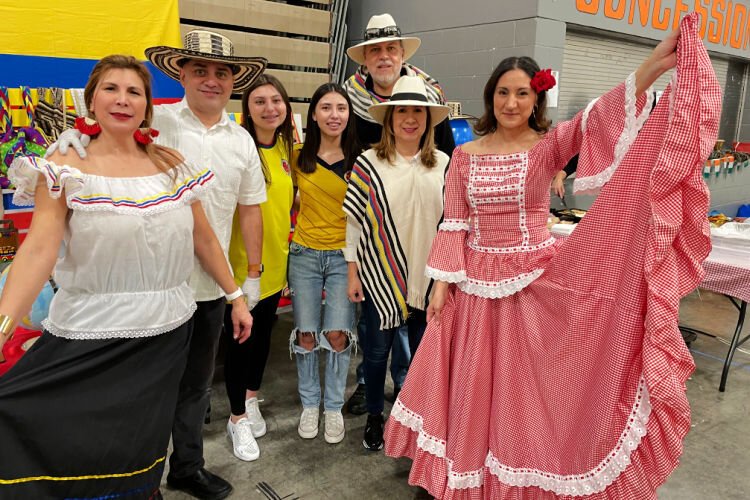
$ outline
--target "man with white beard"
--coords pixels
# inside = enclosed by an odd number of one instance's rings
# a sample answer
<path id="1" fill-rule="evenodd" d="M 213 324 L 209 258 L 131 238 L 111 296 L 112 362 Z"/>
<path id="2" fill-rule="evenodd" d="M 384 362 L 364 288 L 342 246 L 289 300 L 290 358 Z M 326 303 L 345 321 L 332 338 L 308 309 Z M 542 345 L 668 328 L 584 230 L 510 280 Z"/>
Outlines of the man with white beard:
<path id="1" fill-rule="evenodd" d="M 364 41 L 347 49 L 347 55 L 360 66 L 358 70 L 343 84 L 353 104 L 356 120 L 357 134 L 362 146 L 366 149 L 380 140 L 382 126 L 371 117 L 367 110 L 372 105 L 389 100 L 394 84 L 403 75 L 420 76 L 425 82 L 429 101 L 445 105 L 444 93 L 437 81 L 422 70 L 406 62 L 417 50 L 421 43 L 419 38 L 401 36 L 401 32 L 391 15 L 387 14 L 371 16 L 364 34 Z M 450 156 L 455 146 L 449 122 L 447 120 L 435 127 L 435 142 L 438 148 Z"/>

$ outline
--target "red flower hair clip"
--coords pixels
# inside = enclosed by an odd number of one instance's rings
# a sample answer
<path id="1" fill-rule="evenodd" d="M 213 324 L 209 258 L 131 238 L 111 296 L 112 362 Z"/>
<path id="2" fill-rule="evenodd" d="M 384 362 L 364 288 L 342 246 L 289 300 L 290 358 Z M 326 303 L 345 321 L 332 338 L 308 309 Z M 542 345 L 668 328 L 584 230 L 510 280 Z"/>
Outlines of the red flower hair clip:
<path id="1" fill-rule="evenodd" d="M 552 73 L 550 68 L 537 71 L 531 79 L 530 84 L 533 90 L 537 93 L 548 90 L 554 87 L 557 83 Z"/>

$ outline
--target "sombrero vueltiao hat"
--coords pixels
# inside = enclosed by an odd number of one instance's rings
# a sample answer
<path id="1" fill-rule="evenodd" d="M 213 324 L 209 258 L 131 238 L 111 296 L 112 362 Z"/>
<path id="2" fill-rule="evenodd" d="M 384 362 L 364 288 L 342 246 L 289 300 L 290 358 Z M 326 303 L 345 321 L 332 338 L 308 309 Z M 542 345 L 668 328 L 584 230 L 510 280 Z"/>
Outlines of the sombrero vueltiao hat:
<path id="1" fill-rule="evenodd" d="M 152 64 L 168 76 L 179 81 L 181 68 L 187 59 L 194 59 L 227 64 L 232 67 L 235 78 L 233 90 L 237 92 L 245 91 L 263 72 L 267 65 L 267 60 L 262 57 L 240 57 L 234 56 L 234 46 L 229 38 L 214 32 L 203 30 L 193 30 L 185 34 L 184 41 L 184 50 L 167 46 L 157 46 L 146 49 L 145 53 Z"/>
<path id="2" fill-rule="evenodd" d="M 414 55 L 421 43 L 420 39 L 416 37 L 403 37 L 400 30 L 392 16 L 388 13 L 380 15 L 375 15 L 370 18 L 364 33 L 364 41 L 347 49 L 347 55 L 354 61 L 360 65 L 364 65 L 364 47 L 368 45 L 397 40 L 402 42 L 404 49 L 404 62 Z"/>
<path id="3" fill-rule="evenodd" d="M 424 106 L 430 108 L 431 121 L 430 125 L 434 127 L 448 117 L 450 107 L 429 101 L 424 82 L 420 76 L 402 76 L 395 83 L 390 100 L 373 105 L 368 110 L 369 114 L 379 123 L 383 123 L 388 106 Z"/>

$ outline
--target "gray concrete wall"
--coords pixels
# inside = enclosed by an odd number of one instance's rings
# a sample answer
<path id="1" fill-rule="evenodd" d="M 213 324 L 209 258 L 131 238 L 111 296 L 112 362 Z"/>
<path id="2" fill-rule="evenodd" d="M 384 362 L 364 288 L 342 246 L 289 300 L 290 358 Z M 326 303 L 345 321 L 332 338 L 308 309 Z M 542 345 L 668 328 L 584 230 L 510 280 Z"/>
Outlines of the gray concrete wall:
<path id="1" fill-rule="evenodd" d="M 456 1 L 438 0 L 350 0 L 347 20 L 349 29 L 349 40 L 361 40 L 363 32 L 368 20 L 372 15 L 390 13 L 397 22 L 403 33 L 414 34 L 418 32 L 438 31 L 446 28 L 467 27 L 533 17 L 537 17 L 537 0 L 464 0 Z"/>

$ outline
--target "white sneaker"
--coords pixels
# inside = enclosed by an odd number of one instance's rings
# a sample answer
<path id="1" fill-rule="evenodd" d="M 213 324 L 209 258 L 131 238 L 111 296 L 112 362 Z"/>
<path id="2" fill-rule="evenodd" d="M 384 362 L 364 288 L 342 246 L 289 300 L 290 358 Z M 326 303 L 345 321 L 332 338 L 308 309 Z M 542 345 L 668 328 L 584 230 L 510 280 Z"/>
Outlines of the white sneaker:
<path id="1" fill-rule="evenodd" d="M 311 439 L 316 437 L 318 433 L 319 419 L 319 408 L 304 408 L 301 415 L 298 427 L 298 434 L 305 439 Z"/>
<path id="2" fill-rule="evenodd" d="M 267 431 L 267 425 L 259 409 L 259 401 L 256 396 L 245 401 L 246 412 L 253 435 L 256 438 L 264 436 Z"/>
<path id="3" fill-rule="evenodd" d="M 253 461 L 259 459 L 260 451 L 258 445 L 253 435 L 250 422 L 247 418 L 242 418 L 237 423 L 233 423 L 229 420 L 227 426 L 227 434 L 232 443 L 234 455 L 241 460 L 246 461 Z"/>
<path id="4" fill-rule="evenodd" d="M 343 417 L 341 411 L 324 411 L 324 416 L 325 440 L 327 443 L 334 444 L 341 442 L 344 438 L 345 434 L 345 429 Z"/>

